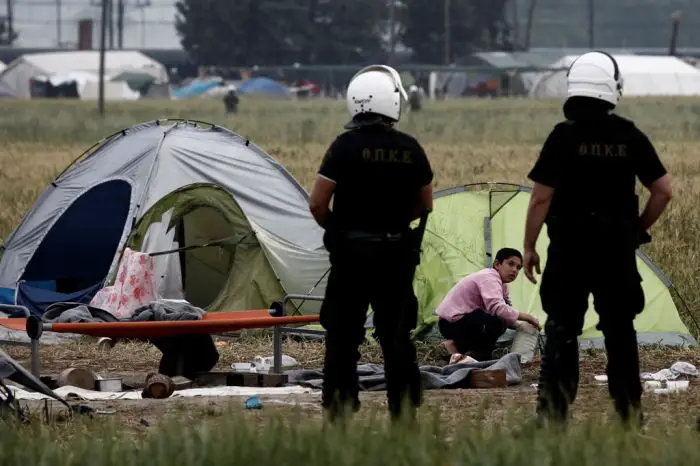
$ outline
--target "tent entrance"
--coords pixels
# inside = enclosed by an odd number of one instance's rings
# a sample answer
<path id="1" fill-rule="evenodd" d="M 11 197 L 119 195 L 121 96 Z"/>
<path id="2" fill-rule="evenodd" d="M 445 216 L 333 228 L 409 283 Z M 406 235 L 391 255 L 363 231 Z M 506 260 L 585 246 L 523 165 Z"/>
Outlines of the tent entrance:
<path id="1" fill-rule="evenodd" d="M 60 215 L 34 252 L 20 279 L 25 281 L 31 286 L 65 294 L 75 293 L 97 284 L 105 280 L 117 250 L 128 219 L 131 201 L 132 187 L 127 181 L 116 179 L 106 181 L 89 189 L 72 202 Z"/>
<path id="2" fill-rule="evenodd" d="M 237 231 L 217 209 L 207 206 L 197 208 L 183 216 L 178 223 L 175 238 L 180 248 L 178 252 L 181 270 L 182 284 L 185 299 L 194 305 L 204 308 L 210 306 L 225 287 L 235 258 L 237 244 L 249 237 L 250 231 Z"/>
<path id="3" fill-rule="evenodd" d="M 172 299 L 184 299 L 194 305 L 210 311 L 264 308 L 284 294 L 278 281 L 247 218 L 231 194 L 214 185 L 198 184 L 185 187 L 166 196 L 155 204 L 139 221 L 134 233 L 128 243 L 131 248 L 154 256 L 159 297 Z"/>

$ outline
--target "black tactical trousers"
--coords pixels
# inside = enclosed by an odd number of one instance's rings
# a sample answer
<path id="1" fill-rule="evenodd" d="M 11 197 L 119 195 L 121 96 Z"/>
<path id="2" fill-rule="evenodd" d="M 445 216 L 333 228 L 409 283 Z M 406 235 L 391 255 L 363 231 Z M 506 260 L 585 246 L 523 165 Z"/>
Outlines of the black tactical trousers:
<path id="1" fill-rule="evenodd" d="M 387 388 L 388 405 L 391 416 L 395 419 L 402 417 L 402 407 L 418 408 L 422 401 L 421 378 L 418 367 L 416 349 L 410 337 L 411 332 L 417 324 L 418 307 L 412 284 L 416 263 L 408 247 L 400 243 L 376 243 L 360 241 L 349 241 L 335 246 L 330 254 L 331 268 L 327 284 L 325 298 L 320 313 L 320 322 L 326 331 L 325 342 L 326 346 L 322 395 L 322 403 L 332 421 L 347 410 L 355 411 L 359 409 L 357 364 L 360 356 L 358 348 L 365 338 L 365 324 L 369 304 L 374 312 L 374 327 L 383 353 Z"/>
<path id="2" fill-rule="evenodd" d="M 546 341 L 541 367 L 537 408 L 539 419 L 566 421 L 569 405 L 576 397 L 579 380 L 578 342 L 577 337 L 581 335 L 589 294 L 593 294 L 595 310 L 599 317 L 598 329 L 603 333 L 608 360 L 607 370 L 609 393 L 614 401 L 615 409 L 624 422 L 633 420 L 632 416 L 641 416 L 641 387 L 636 334 L 632 320 L 644 309 L 645 299 L 636 265 L 635 246 L 628 241 L 605 242 L 598 240 L 555 237 L 551 240 L 545 269 L 543 273 L 540 293 L 543 309 L 547 316 L 545 327 Z"/>

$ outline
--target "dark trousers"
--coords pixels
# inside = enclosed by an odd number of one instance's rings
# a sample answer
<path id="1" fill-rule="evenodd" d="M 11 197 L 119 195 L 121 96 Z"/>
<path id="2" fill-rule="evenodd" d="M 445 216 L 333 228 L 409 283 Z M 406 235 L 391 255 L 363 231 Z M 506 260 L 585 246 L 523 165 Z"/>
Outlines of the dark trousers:
<path id="1" fill-rule="evenodd" d="M 492 354 L 498 339 L 507 329 L 506 324 L 498 317 L 487 313 L 482 309 L 478 308 L 464 315 L 458 320 L 454 322 L 450 322 L 444 319 L 438 320 L 438 328 L 443 337 L 453 341 L 459 352 L 463 354 L 470 352 L 474 358 L 480 361 L 492 359 Z"/>
<path id="2" fill-rule="evenodd" d="M 149 340 L 163 353 L 159 366 L 159 373 L 170 377 L 183 376 L 191 380 L 195 379 L 197 373 L 210 371 L 217 363 L 219 359 L 219 354 L 212 337 L 205 334 L 192 334 L 190 335 L 181 335 L 170 337 L 165 337 Z"/>
<path id="3" fill-rule="evenodd" d="M 322 405 L 329 412 L 331 421 L 348 408 L 357 411 L 360 405 L 358 394 L 359 390 L 357 367 L 360 355 L 358 349 L 365 337 L 365 324 L 368 306 L 372 307 L 377 338 L 383 352 L 389 410 L 393 418 L 400 417 L 406 399 L 411 407 L 418 407 L 422 401 L 421 378 L 417 361 L 416 349 L 410 335 L 417 324 L 418 306 L 412 285 L 416 261 L 408 246 L 401 243 L 376 243 L 361 241 L 349 241 L 329 247 L 331 266 L 324 300 L 320 313 L 320 322 L 326 331 L 325 344 L 324 379 L 322 393 Z"/>
<path id="4" fill-rule="evenodd" d="M 598 329 L 603 333 L 608 360 L 607 370 L 609 393 L 614 401 L 616 410 L 624 421 L 628 421 L 633 412 L 641 413 L 641 388 L 637 341 L 633 321 L 644 308 L 645 300 L 636 264 L 635 245 L 629 241 L 608 239 L 605 243 L 603 235 L 597 239 L 573 236 L 551 237 L 552 231 L 546 266 L 541 281 L 540 295 L 544 311 L 547 315 L 545 326 L 546 341 L 541 367 L 537 409 L 540 416 L 559 421 L 566 420 L 569 405 L 576 397 L 579 380 L 578 347 L 577 337 L 581 335 L 589 294 L 593 293 L 595 310 L 599 316 Z"/>

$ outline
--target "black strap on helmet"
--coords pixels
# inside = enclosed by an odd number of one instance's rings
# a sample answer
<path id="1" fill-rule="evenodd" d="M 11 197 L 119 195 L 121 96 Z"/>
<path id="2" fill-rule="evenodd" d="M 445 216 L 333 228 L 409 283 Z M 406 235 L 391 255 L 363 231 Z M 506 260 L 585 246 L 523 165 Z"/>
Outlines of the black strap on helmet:
<path id="1" fill-rule="evenodd" d="M 604 55 L 608 57 L 611 61 L 613 65 L 614 69 L 614 79 L 616 83 L 616 89 L 620 92 L 622 88 L 622 84 L 620 78 L 620 72 L 618 64 L 613 56 L 607 52 L 602 50 L 596 50 L 592 53 L 599 53 Z M 569 76 L 570 72 L 574 65 L 583 55 L 576 58 L 567 71 L 567 79 Z"/>

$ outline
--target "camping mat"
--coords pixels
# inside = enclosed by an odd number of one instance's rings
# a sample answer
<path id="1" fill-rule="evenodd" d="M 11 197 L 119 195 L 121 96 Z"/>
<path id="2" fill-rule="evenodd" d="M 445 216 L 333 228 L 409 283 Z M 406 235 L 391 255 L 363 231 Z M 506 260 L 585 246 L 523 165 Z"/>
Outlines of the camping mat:
<path id="1" fill-rule="evenodd" d="M 469 388 L 469 374 L 473 369 L 494 370 L 505 370 L 507 385 L 519 385 L 522 380 L 520 361 L 520 356 L 516 353 L 509 353 L 497 360 L 469 363 L 460 363 L 443 367 L 431 366 L 421 366 L 420 371 L 425 389 Z M 383 365 L 371 364 L 360 364 L 357 368 L 361 390 L 369 391 L 386 390 L 386 379 Z M 322 370 L 310 370 L 303 369 L 286 371 L 290 383 L 321 389 L 323 374 Z"/>
<path id="2" fill-rule="evenodd" d="M 249 396 L 309 394 L 313 394 L 314 390 L 306 387 L 296 386 L 274 387 L 263 387 L 222 386 L 218 387 L 206 387 L 180 390 L 173 392 L 170 398 L 205 396 Z M 72 386 L 62 386 L 53 391 L 62 399 L 77 399 L 86 401 L 115 400 L 119 399 L 128 400 L 142 399 L 141 390 L 135 390 L 120 392 L 107 392 L 88 390 Z M 40 393 L 27 391 L 13 385 L 7 385 L 18 400 L 38 400 L 49 399 L 51 398 Z"/>

